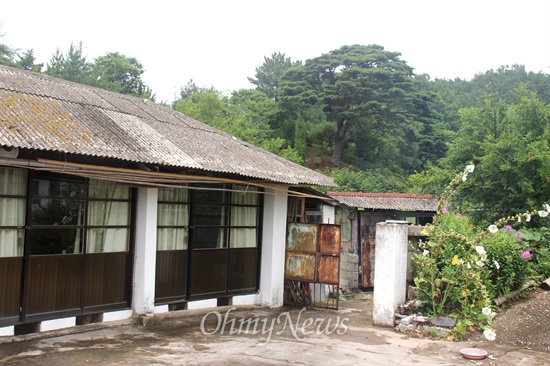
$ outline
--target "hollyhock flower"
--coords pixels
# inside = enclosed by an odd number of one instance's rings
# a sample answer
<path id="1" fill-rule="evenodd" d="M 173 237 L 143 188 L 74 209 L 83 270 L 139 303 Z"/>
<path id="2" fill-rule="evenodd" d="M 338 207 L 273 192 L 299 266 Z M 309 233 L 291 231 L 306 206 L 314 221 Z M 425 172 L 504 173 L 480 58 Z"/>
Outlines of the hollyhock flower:
<path id="1" fill-rule="evenodd" d="M 522 233 L 518 231 L 519 232 L 516 232 L 515 236 L 516 238 L 521 239 L 522 237 Z"/>
<path id="2" fill-rule="evenodd" d="M 471 173 L 474 171 L 475 167 L 475 165 L 473 164 L 469 164 L 471 165 L 467 165 L 465 169 L 466 172 Z"/>
<path id="3" fill-rule="evenodd" d="M 462 180 L 463 182 L 467 180 L 467 175 L 466 171 L 463 175 Z"/>
<path id="4" fill-rule="evenodd" d="M 462 217 L 463 216 L 459 213 L 455 216 L 458 218 Z"/>
<path id="5" fill-rule="evenodd" d="M 497 270 L 501 269 L 500 268 L 500 265 L 498 261 L 494 260 L 494 263 Z"/>
<path id="6" fill-rule="evenodd" d="M 442 209 L 442 213 L 444 214 L 448 213 L 448 211 L 447 207 L 445 207 Z"/>
<path id="7" fill-rule="evenodd" d="M 489 232 L 493 233 L 493 234 L 498 232 L 498 228 L 497 226 L 493 224 L 492 226 L 491 224 L 488 228 Z"/>
<path id="8" fill-rule="evenodd" d="M 488 341 L 494 341 L 496 338 L 496 333 L 491 329 L 488 328 L 484 330 L 483 334 Z"/>
<path id="9" fill-rule="evenodd" d="M 541 210 L 542 211 L 538 211 L 538 215 L 541 217 L 547 217 L 549 213 L 547 211 Z"/>
<path id="10" fill-rule="evenodd" d="M 518 216 L 518 222 L 522 223 L 521 222 L 522 220 L 521 216 Z"/>
<path id="11" fill-rule="evenodd" d="M 531 220 L 531 215 L 529 214 L 527 214 L 526 222 L 530 222 Z"/>
<path id="12" fill-rule="evenodd" d="M 550 212 L 550 205 L 549 204 L 545 204 L 546 210 L 548 212 Z"/>
<path id="13" fill-rule="evenodd" d="M 505 232 L 508 231 L 514 231 L 513 227 L 509 225 L 505 227 Z"/>
<path id="14" fill-rule="evenodd" d="M 527 252 L 523 252 L 521 256 L 523 257 L 521 258 L 528 259 L 532 256 L 531 255 L 529 251 L 525 251 Z"/>
<path id="15" fill-rule="evenodd" d="M 422 256 L 427 256 L 430 252 L 430 251 L 426 249 L 427 250 L 424 250 L 422 254 L 424 255 Z"/>

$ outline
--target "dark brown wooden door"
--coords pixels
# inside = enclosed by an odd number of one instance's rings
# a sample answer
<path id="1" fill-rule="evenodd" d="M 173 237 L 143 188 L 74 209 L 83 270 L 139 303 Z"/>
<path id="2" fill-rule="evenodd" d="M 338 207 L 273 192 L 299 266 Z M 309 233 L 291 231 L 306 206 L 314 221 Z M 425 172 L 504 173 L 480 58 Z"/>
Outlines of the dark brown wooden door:
<path id="1" fill-rule="evenodd" d="M 157 251 L 156 260 L 155 297 L 155 303 L 170 303 L 179 302 L 186 299 L 188 259 L 188 250 L 165 250 L 163 251 Z"/>
<path id="2" fill-rule="evenodd" d="M 20 311 L 21 289 L 23 258 L 21 257 L 10 257 L 8 258 L 0 258 L 0 326 L 6 324 L 6 325 L 11 324 L 19 320 Z"/>

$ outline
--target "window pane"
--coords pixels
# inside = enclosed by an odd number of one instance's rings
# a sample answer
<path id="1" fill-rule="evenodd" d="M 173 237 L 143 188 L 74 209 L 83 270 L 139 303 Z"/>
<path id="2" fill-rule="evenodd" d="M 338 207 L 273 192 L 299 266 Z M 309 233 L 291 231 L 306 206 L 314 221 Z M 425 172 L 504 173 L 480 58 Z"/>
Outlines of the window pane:
<path id="1" fill-rule="evenodd" d="M 83 223 L 84 201 L 53 199 L 33 199 L 32 203 L 31 223 L 34 225 L 82 225 Z"/>
<path id="2" fill-rule="evenodd" d="M 194 225 L 222 226 L 227 226 L 227 206 L 211 205 L 194 205 Z"/>
<path id="3" fill-rule="evenodd" d="M 129 225 L 129 202 L 107 201 L 90 201 L 88 208 L 88 225 L 93 226 L 125 226 Z"/>
<path id="4" fill-rule="evenodd" d="M 232 192 L 232 204 L 251 205 L 257 205 L 259 195 L 255 192 L 259 192 L 257 187 L 253 187 L 241 185 L 234 185 L 233 188 L 234 190 L 238 190 L 241 192 Z"/>
<path id="5" fill-rule="evenodd" d="M 158 202 L 179 202 L 184 203 L 188 202 L 188 189 L 172 188 L 165 188 L 159 189 L 158 196 Z"/>
<path id="6" fill-rule="evenodd" d="M 194 249 L 219 248 L 226 248 L 227 246 L 225 231 L 225 229 L 219 228 L 195 228 L 193 235 L 193 244 Z"/>
<path id="7" fill-rule="evenodd" d="M 58 176 L 53 177 L 47 173 L 39 172 L 35 172 L 32 183 L 32 191 L 35 196 L 69 197 L 73 198 L 78 197 L 85 197 L 85 180 L 82 178 L 76 178 L 71 176 L 57 177 Z"/>
<path id="8" fill-rule="evenodd" d="M 188 205 L 180 204 L 158 204 L 158 213 L 157 218 L 158 222 L 158 226 L 188 226 L 189 224 Z"/>
<path id="9" fill-rule="evenodd" d="M 87 229 L 87 246 L 86 253 L 92 253 L 119 252 L 124 252 L 128 250 L 128 228 L 98 228 L 96 229 Z"/>
<path id="10" fill-rule="evenodd" d="M 157 230 L 157 250 L 183 250 L 188 248 L 188 228 L 163 228 Z"/>
<path id="11" fill-rule="evenodd" d="M 244 248 L 257 247 L 257 229 L 230 229 L 230 238 L 231 248 Z"/>
<path id="12" fill-rule="evenodd" d="M 0 257 L 18 257 L 23 255 L 24 231 L 23 229 L 0 229 Z"/>
<path id="13" fill-rule="evenodd" d="M 194 203 L 221 204 L 227 204 L 228 198 L 228 191 L 214 190 L 215 189 L 223 189 L 227 187 L 223 185 L 209 185 L 203 187 L 208 187 L 209 190 L 194 190 L 193 193 Z"/>
<path id="14" fill-rule="evenodd" d="M 89 197 L 92 198 L 106 199 L 110 200 L 117 199 L 129 199 L 129 194 L 130 190 L 129 187 L 121 186 L 114 182 L 110 181 L 97 180 L 91 179 L 89 182 Z"/>
<path id="15" fill-rule="evenodd" d="M 25 196 L 27 192 L 27 170 L 4 167 L 0 167 L 0 195 L 16 195 Z"/>
<path id="16" fill-rule="evenodd" d="M 11 198 L 4 198 L 0 197 L 0 226 L 25 226 L 25 199 Z"/>
<path id="17" fill-rule="evenodd" d="M 258 209 L 255 207 L 231 207 L 231 226 L 257 226 Z"/>
<path id="18" fill-rule="evenodd" d="M 81 253 L 82 247 L 82 229 L 39 229 L 29 230 L 28 233 L 30 254 L 33 255 L 58 254 L 64 254 Z"/>

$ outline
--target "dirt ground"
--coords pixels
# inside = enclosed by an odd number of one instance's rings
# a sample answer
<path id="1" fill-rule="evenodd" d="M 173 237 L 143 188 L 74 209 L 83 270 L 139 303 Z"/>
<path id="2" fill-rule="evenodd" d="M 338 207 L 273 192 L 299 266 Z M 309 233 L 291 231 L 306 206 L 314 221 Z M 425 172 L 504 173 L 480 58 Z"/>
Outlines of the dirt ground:
<path id="1" fill-rule="evenodd" d="M 493 320 L 493 329 L 497 335 L 493 343 L 520 347 L 550 353 L 550 292 L 539 288 L 527 292 L 522 296 L 503 304 Z M 346 316 L 350 319 L 349 323 L 354 326 L 363 327 L 372 326 L 372 292 L 361 292 L 353 294 L 352 298 L 341 301 L 339 306 L 347 310 Z M 467 340 L 479 342 L 488 342 L 481 333 L 471 333 Z"/>

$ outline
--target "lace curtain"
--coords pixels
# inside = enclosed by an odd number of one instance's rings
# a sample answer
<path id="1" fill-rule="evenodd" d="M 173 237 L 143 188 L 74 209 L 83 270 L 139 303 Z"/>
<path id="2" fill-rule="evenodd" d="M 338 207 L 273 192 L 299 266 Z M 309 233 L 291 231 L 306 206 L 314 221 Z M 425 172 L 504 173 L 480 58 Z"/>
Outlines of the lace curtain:
<path id="1" fill-rule="evenodd" d="M 170 188 L 165 189 L 159 189 L 159 193 L 158 200 L 159 200 L 157 218 L 157 250 L 184 250 L 188 248 L 189 207 L 187 203 L 188 199 L 188 193 L 187 189 Z"/>

